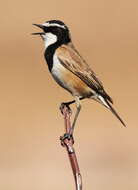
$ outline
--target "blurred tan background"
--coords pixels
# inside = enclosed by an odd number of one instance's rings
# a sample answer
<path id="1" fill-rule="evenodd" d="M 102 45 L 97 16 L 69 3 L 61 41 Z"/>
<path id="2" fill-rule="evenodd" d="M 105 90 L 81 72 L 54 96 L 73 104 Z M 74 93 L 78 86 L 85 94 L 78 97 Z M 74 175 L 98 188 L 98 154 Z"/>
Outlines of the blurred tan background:
<path id="1" fill-rule="evenodd" d="M 65 151 L 60 145 L 58 137 L 64 133 L 63 119 L 58 109 L 60 102 L 73 99 L 68 93 L 63 90 L 54 82 L 49 73 L 43 55 L 43 43 L 39 37 L 31 36 L 30 33 L 38 31 L 31 23 L 42 23 L 51 19 L 62 19 L 70 28 L 75 45 L 103 82 L 106 90 L 114 98 L 114 105 L 124 120 L 127 124 L 128 128 L 123 128 L 118 120 L 106 109 L 94 101 L 83 101 L 83 107 L 75 131 L 75 146 L 83 178 L 83 183 L 84 189 L 107 190 L 138 190 L 138 130 L 137 126 L 138 118 L 137 114 L 138 110 L 138 104 L 137 102 L 138 94 L 138 3 L 136 0 L 118 0 L 114 1 L 106 0 L 93 1 L 89 0 L 81 1 L 64 1 L 66 0 L 52 1 L 43 0 L 35 1 L 4 1 L 1 3 L 0 20 L 0 73 L 0 91 L 1 89 L 0 101 L 0 190 L 44 190 L 48 189 L 52 190 L 57 189 L 61 190 L 70 189 L 74 189 L 74 183 L 67 155 Z"/>

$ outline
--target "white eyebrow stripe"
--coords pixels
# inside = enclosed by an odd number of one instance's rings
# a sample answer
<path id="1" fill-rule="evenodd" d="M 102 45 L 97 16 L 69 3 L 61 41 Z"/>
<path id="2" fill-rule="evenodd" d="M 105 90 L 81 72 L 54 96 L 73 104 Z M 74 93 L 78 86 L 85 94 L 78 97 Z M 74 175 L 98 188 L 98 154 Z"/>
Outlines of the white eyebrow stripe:
<path id="1" fill-rule="evenodd" d="M 54 26 L 58 26 L 58 27 L 66 29 L 64 25 L 62 25 L 55 23 L 47 23 L 49 22 L 42 24 L 47 27 Z"/>

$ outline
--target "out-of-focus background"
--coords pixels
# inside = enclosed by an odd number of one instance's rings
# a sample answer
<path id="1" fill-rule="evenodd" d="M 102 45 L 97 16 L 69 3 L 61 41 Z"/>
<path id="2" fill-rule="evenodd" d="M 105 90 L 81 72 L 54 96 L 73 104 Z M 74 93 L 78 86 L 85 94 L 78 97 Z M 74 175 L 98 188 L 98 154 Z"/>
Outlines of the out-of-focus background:
<path id="1" fill-rule="evenodd" d="M 103 82 L 106 90 L 114 98 L 114 105 L 126 123 L 129 128 L 123 128 L 120 122 L 107 110 L 102 106 L 91 100 L 87 100 L 82 103 L 83 107 L 75 130 L 75 146 L 83 178 L 83 183 L 84 189 L 109 190 L 138 190 L 138 130 L 137 126 L 138 118 L 138 105 L 137 101 L 138 95 L 138 9 L 138 2 L 135 0 L 119 0 L 113 1 L 105 0 L 93 1 L 89 0 L 81 1 L 78 0 L 74 1 L 50 1 L 46 0 L 32 1 L 20 1 L 14 0 L 1 2 L 0 21 L 0 91 L 0 180 L 0 190 L 44 190 L 48 189 L 52 190 L 57 189 L 63 190 L 68 189 L 74 189 L 74 182 L 67 155 L 64 149 L 60 145 L 59 138 L 64 132 L 64 125 L 62 116 L 58 108 L 61 102 L 70 100 L 73 98 L 58 86 L 51 77 L 48 71 L 43 55 L 43 42 L 39 37 L 29 35 L 40 30 L 32 26 L 32 23 L 42 23 L 51 19 L 62 19 L 70 28 L 74 43 L 81 54 L 87 61 Z"/>

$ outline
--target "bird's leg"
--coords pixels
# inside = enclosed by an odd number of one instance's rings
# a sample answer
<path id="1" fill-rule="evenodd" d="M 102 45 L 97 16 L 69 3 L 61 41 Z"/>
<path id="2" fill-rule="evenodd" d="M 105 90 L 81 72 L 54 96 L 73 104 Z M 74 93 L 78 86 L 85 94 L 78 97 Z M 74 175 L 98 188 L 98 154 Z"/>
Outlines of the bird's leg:
<path id="1" fill-rule="evenodd" d="M 74 101 L 64 102 L 60 105 L 64 105 L 68 106 L 76 102 L 76 100 L 72 100 Z M 84 96 L 82 97 L 80 97 L 79 100 L 82 100 L 86 98 L 87 96 L 86 97 Z"/>
<path id="2" fill-rule="evenodd" d="M 77 109 L 75 115 L 72 126 L 69 133 L 72 137 L 73 136 L 74 128 L 79 114 L 81 109 L 80 98 L 76 96 L 75 95 L 75 100 Z M 82 99 L 83 99 L 83 98 L 82 97 Z"/>
<path id="3" fill-rule="evenodd" d="M 91 97 L 91 94 L 89 94 L 89 95 L 81 97 L 79 97 L 75 96 L 75 100 L 67 102 L 65 102 L 61 103 L 60 109 L 61 111 L 61 113 L 65 105 L 71 112 L 71 110 L 69 106 L 70 105 L 76 102 L 77 108 L 77 109 L 74 119 L 71 129 L 69 135 L 71 136 L 73 133 L 76 121 L 78 117 L 79 113 L 81 109 L 81 107 L 80 100 L 84 100 L 83 99 Z"/>

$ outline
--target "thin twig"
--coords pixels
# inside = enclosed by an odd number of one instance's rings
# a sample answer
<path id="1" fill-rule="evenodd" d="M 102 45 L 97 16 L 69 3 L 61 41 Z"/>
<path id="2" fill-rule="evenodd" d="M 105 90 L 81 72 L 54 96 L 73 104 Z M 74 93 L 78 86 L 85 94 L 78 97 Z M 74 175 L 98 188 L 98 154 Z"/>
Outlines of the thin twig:
<path id="1" fill-rule="evenodd" d="M 62 146 L 64 146 L 66 148 L 70 162 L 72 169 L 72 170 L 74 177 L 76 188 L 76 190 L 82 190 L 82 179 L 78 163 L 74 147 L 73 146 L 74 142 L 73 137 L 71 138 L 67 138 L 64 136 L 60 138 Z M 65 106 L 61 105 L 61 109 L 60 107 L 62 113 L 64 117 L 65 125 L 65 134 L 69 134 L 69 133 L 71 130 L 71 124 L 70 120 L 71 116 L 71 108 L 70 110 L 69 106 L 63 105 Z"/>

